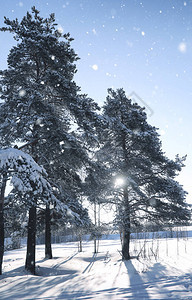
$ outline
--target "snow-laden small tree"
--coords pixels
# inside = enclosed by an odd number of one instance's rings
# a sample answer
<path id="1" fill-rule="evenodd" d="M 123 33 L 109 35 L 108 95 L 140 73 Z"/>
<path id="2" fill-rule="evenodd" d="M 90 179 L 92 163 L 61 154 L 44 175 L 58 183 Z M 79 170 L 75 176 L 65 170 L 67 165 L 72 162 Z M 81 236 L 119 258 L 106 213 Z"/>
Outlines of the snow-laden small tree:
<path id="1" fill-rule="evenodd" d="M 23 198 L 25 205 L 29 207 L 33 206 L 36 207 L 38 201 L 46 201 L 48 202 L 52 200 L 55 201 L 56 199 L 54 196 L 50 185 L 45 178 L 47 175 L 44 169 L 37 164 L 29 155 L 17 149 L 10 148 L 6 149 L 0 150 L 0 174 L 1 172 L 0 181 L 0 245 L 0 274 L 2 274 L 2 263 L 4 248 L 4 213 L 3 215 L 4 207 L 4 203 L 6 183 L 10 179 L 12 184 L 14 188 L 20 196 L 20 202 Z M 27 264 L 27 269 L 33 273 L 35 273 L 35 253 L 33 252 L 30 257 L 29 261 L 30 265 Z M 34 225 L 35 227 L 35 220 L 33 220 Z"/>
<path id="2" fill-rule="evenodd" d="M 47 205 L 51 203 L 60 214 L 67 215 L 69 220 L 75 219 L 79 222 L 81 222 L 80 216 L 71 210 L 68 206 L 64 204 L 56 197 L 50 184 L 47 180 L 47 174 L 44 168 L 39 166 L 28 153 L 27 154 L 20 150 L 13 148 L 9 148 L 0 150 L 0 199 L 0 248 L 0 273 L 2 273 L 2 262 L 4 247 L 4 206 L 6 182 L 9 181 L 13 188 L 12 192 L 17 200 L 17 205 L 24 206 L 34 210 L 38 206 L 43 204 Z M 36 220 L 36 215 L 35 213 L 30 221 L 30 216 L 29 214 L 28 231 L 32 231 L 32 235 L 28 235 L 33 241 L 28 245 L 26 263 L 26 269 L 35 275 L 35 242 Z M 32 245 L 32 249 L 28 249 Z"/>
<path id="3" fill-rule="evenodd" d="M 163 224 L 178 224 L 187 223 L 190 218 L 190 213 L 185 199 L 186 193 L 183 188 L 175 179 L 177 175 L 182 169 L 185 158 L 181 158 L 177 155 L 175 160 L 168 159 L 162 151 L 161 142 L 156 128 L 148 124 L 146 114 L 143 108 L 126 97 L 125 93 L 122 88 L 116 91 L 109 89 L 107 98 L 103 108 L 103 115 L 108 125 L 103 132 L 101 143 L 102 146 L 97 155 L 103 163 L 111 176 L 113 184 L 110 194 L 113 202 L 117 203 L 117 216 L 116 220 L 123 233 L 122 255 L 123 259 L 130 259 L 130 254 L 129 247 L 131 230 L 136 226 L 144 226 L 147 222 L 151 222 Z"/>

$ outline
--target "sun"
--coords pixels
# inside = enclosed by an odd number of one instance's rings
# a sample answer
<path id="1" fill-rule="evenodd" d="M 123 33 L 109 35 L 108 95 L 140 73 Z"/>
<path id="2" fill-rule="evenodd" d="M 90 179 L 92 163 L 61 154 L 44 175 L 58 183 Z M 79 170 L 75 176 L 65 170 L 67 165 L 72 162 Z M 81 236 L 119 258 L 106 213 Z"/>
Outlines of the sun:
<path id="1" fill-rule="evenodd" d="M 125 178 L 121 177 L 117 177 L 115 180 L 115 186 L 116 188 L 121 187 L 125 184 Z"/>

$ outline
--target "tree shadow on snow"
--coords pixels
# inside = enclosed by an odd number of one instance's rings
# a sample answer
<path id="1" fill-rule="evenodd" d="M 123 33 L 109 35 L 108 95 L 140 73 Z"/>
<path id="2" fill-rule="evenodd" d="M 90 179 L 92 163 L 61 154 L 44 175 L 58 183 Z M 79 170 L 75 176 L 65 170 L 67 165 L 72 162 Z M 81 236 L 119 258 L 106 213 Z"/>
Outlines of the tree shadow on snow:
<path id="1" fill-rule="evenodd" d="M 46 261 L 52 261 L 54 264 L 51 266 L 41 266 L 37 265 L 36 270 L 36 275 L 45 277 L 52 276 L 62 275 L 75 274 L 77 273 L 77 270 L 73 270 L 65 268 L 63 268 L 63 265 L 75 257 L 78 253 L 79 252 L 77 252 L 72 255 L 68 257 L 65 260 L 61 257 L 51 259 L 53 260 L 44 259 L 42 262 Z M 39 264 L 41 261 L 38 261 Z"/>
<path id="2" fill-rule="evenodd" d="M 76 270 L 66 269 L 58 269 L 51 267 L 40 267 L 36 269 L 36 275 L 44 277 L 54 276 L 63 275 L 73 275 L 77 273 L 77 271 Z"/>
<path id="3" fill-rule="evenodd" d="M 67 262 L 77 255 L 79 252 L 75 252 L 75 253 L 71 255 L 64 260 L 62 259 L 64 259 L 63 256 L 59 257 L 54 257 L 51 259 L 52 261 L 60 259 L 62 260 L 62 264 L 63 264 Z M 51 260 L 49 258 L 45 258 L 45 257 L 41 259 L 36 261 L 36 264 L 40 263 Z"/>
<path id="4" fill-rule="evenodd" d="M 26 278 L 25 276 L 25 278 L 21 276 L 17 277 L 13 280 L 10 281 L 9 279 L 5 278 L 2 282 L 2 287 L 0 284 L 0 299 L 12 300 L 31 299 L 36 299 L 34 300 L 43 299 L 60 299 L 58 298 L 53 296 L 49 297 L 44 297 L 44 292 L 48 295 L 50 290 L 53 290 L 64 281 L 66 282 L 70 282 L 76 275 L 77 274 L 66 274 L 63 278 L 63 276 L 46 277 L 40 276 L 30 276 Z M 3 285 L 5 286 L 6 284 L 6 289 Z"/>
<path id="5" fill-rule="evenodd" d="M 106 256 L 104 254 L 104 256 L 102 255 L 98 256 L 97 257 L 98 253 L 94 253 L 93 256 L 89 257 L 85 257 L 81 259 L 87 262 L 89 262 L 89 263 L 86 268 L 82 271 L 82 275 L 83 274 L 87 272 L 90 272 L 93 266 L 96 261 L 100 261 L 105 260 Z"/>
<path id="6" fill-rule="evenodd" d="M 150 298 L 146 289 L 147 288 L 145 281 L 144 283 L 141 277 L 138 273 L 131 261 L 132 260 L 127 260 L 129 261 L 123 261 L 124 264 L 127 270 L 127 274 L 129 278 L 130 282 L 130 288 L 129 290 L 132 294 L 133 299 L 142 299 L 142 300 L 146 299 L 150 299 Z"/>
<path id="7" fill-rule="evenodd" d="M 3 279 L 10 277 L 10 278 L 19 276 L 20 277 L 28 275 L 31 275 L 30 272 L 29 273 L 26 269 L 25 271 L 25 266 L 23 265 L 24 266 L 20 266 L 14 269 L 7 271 L 6 272 L 6 268 L 7 267 L 3 268 L 3 273 L 0 277 L 0 280 Z M 1 296 L 0 298 L 1 300 Z"/>
<path id="8" fill-rule="evenodd" d="M 192 275 L 188 273 L 179 276 L 177 275 L 167 275 L 168 273 L 167 268 L 160 263 L 155 263 L 146 273 L 146 275 L 148 279 L 148 283 L 150 284 L 150 288 L 157 287 L 159 288 L 159 294 L 163 297 L 169 295 L 169 297 L 177 297 L 177 299 L 181 299 L 180 293 L 187 293 L 187 294 L 192 292 Z M 185 298 L 188 299 L 192 299 L 192 297 L 190 298 Z"/>

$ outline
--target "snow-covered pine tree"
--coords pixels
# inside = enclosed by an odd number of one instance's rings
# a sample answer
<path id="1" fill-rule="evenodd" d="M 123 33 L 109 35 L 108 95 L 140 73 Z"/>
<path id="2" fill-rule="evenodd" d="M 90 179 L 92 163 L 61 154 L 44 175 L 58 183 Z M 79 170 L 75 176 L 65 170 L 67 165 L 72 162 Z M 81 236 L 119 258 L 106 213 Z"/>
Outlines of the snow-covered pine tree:
<path id="1" fill-rule="evenodd" d="M 24 143 L 28 142 L 28 148 L 25 148 L 47 171 L 50 181 L 55 185 L 64 187 L 64 191 L 68 199 L 68 194 L 73 192 L 73 199 L 78 200 L 79 184 L 79 179 L 76 175 L 79 169 L 88 162 L 87 152 L 84 147 L 85 142 L 82 139 L 82 135 L 92 141 L 94 140 L 93 123 L 100 121 L 94 111 L 99 107 L 90 99 L 83 95 L 76 95 L 79 89 L 73 80 L 74 73 L 76 72 L 75 62 L 78 58 L 74 51 L 70 45 L 71 39 L 69 34 L 62 34 L 55 23 L 55 18 L 53 13 L 49 18 L 43 19 L 36 8 L 32 6 L 32 14 L 28 13 L 20 22 L 17 19 L 12 21 L 5 17 L 6 26 L 0 30 L 11 32 L 18 43 L 11 50 L 8 57 L 8 69 L 0 72 L 1 99 L 5 102 L 1 105 L 0 118 L 0 124 L 1 146 L 6 147 L 17 141 Z M 81 129 L 78 134 L 74 134 L 72 127 L 70 127 L 76 123 Z M 73 189 L 69 183 L 73 184 Z"/>
<path id="2" fill-rule="evenodd" d="M 4 245 L 4 208 L 7 208 L 7 203 L 5 203 L 5 189 L 7 181 L 9 181 L 12 187 L 8 200 L 13 197 L 14 198 L 12 203 L 14 208 L 18 208 L 19 204 L 22 214 L 22 209 L 30 208 L 32 207 L 36 209 L 39 206 L 50 204 L 54 205 L 56 212 L 70 221 L 74 219 L 81 223 L 82 221 L 78 213 L 72 211 L 69 206 L 63 203 L 56 197 L 52 187 L 47 179 L 47 174 L 44 168 L 38 165 L 29 154 L 27 154 L 20 150 L 13 148 L 8 148 L 6 149 L 0 149 L 0 214 L 1 218 L 0 223 L 0 264 L 2 269 L 2 260 Z M 29 244 L 28 255 L 26 262 L 26 269 L 35 275 L 35 236 L 34 232 L 36 231 L 36 213 L 33 219 L 28 222 L 28 227 L 31 226 L 29 230 L 34 231 L 30 237 L 32 236 L 32 243 Z M 13 201 L 17 203 L 14 206 Z"/>
<path id="3" fill-rule="evenodd" d="M 73 63 L 76 59 L 76 55 L 70 47 L 69 35 L 63 36 L 54 26 L 54 14 L 49 18 L 44 20 L 39 15 L 38 11 L 33 7 L 31 16 L 28 12 L 26 18 L 25 16 L 19 24 L 18 20 L 11 21 L 5 18 L 5 23 L 7 27 L 1 29 L 4 31 L 8 30 L 14 34 L 14 38 L 20 43 L 10 51 L 8 58 L 8 69 L 1 73 L 2 77 L 1 86 L 3 90 L 2 99 L 5 101 L 1 108 L 2 125 L 1 127 L 2 131 L 1 135 L 5 140 L 6 145 L 17 140 L 24 142 L 37 142 L 29 151 L 41 164 L 49 164 L 50 156 L 53 160 L 53 154 L 57 155 L 60 150 L 59 144 L 61 137 L 58 137 L 58 131 L 64 128 L 68 129 L 69 118 L 65 116 L 65 123 L 59 126 L 57 120 L 57 116 L 54 114 L 55 110 L 54 104 L 57 98 L 57 91 L 53 96 L 53 89 L 59 89 L 60 74 L 64 73 L 65 86 L 63 82 L 62 88 L 65 93 L 66 98 L 71 98 L 76 91 L 75 83 L 73 85 L 72 79 L 75 68 Z M 66 40 L 58 43 L 58 41 L 61 37 Z M 50 251 L 49 256 L 53 256 Z M 59 60 L 57 55 L 59 52 Z"/>
<path id="4" fill-rule="evenodd" d="M 99 151 L 100 159 L 106 167 L 110 173 L 115 187 L 109 193 L 113 195 L 113 199 L 117 204 L 117 209 L 118 213 L 117 218 L 119 226 L 123 233 L 122 256 L 125 260 L 130 259 L 130 252 L 129 248 L 130 240 L 130 234 L 134 227 L 143 226 L 148 222 L 164 224 L 178 224 L 187 223 L 190 218 L 190 213 L 185 199 L 186 193 L 183 188 L 175 179 L 177 175 L 182 169 L 185 158 L 181 158 L 177 155 L 175 160 L 168 159 L 162 151 L 162 145 L 156 128 L 148 124 L 146 114 L 143 108 L 126 97 L 125 93 L 122 88 L 116 91 L 109 89 L 107 98 L 103 108 L 103 115 L 108 123 L 108 127 L 104 129 L 102 140 L 103 146 Z"/>
<path id="5" fill-rule="evenodd" d="M 2 266 L 4 247 L 4 211 L 5 189 L 7 182 L 9 179 L 19 197 L 20 205 L 24 204 L 29 207 L 36 207 L 40 200 L 40 203 L 52 201 L 53 203 L 58 201 L 53 194 L 52 188 L 45 178 L 47 175 L 44 169 L 37 164 L 32 158 L 31 156 L 17 149 L 10 148 L 6 149 L 0 150 L 0 216 L 0 274 L 2 274 Z M 34 263 L 29 266 L 27 264 L 27 269 L 29 269 L 34 275 L 35 271 L 35 252 L 31 251 L 31 261 Z M 33 221 L 35 227 L 35 218 Z M 35 243 L 34 239 L 32 242 Z"/>

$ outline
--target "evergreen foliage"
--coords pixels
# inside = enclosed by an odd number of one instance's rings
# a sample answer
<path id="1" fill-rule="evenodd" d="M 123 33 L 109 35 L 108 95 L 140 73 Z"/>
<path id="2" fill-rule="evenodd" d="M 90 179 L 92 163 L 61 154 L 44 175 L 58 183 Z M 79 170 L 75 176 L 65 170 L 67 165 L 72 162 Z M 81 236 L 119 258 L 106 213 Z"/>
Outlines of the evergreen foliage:
<path id="1" fill-rule="evenodd" d="M 41 226 L 41 220 L 45 218 L 47 243 L 46 257 L 51 258 L 52 254 L 50 245 L 51 235 L 50 225 L 57 220 L 59 225 L 65 225 L 69 222 L 74 222 L 78 228 L 89 226 L 91 222 L 87 210 L 82 204 L 82 200 L 85 196 L 92 203 L 97 204 L 106 203 L 115 205 L 117 212 L 115 222 L 123 233 L 123 242 L 122 253 L 124 259 L 130 259 L 129 248 L 130 234 L 135 227 L 140 228 L 149 224 L 186 224 L 190 219 L 190 214 L 185 200 L 186 194 L 181 185 L 176 181 L 176 177 L 184 165 L 185 157 L 176 156 L 175 160 L 168 159 L 163 151 L 159 135 L 157 129 L 148 123 L 145 109 L 128 99 L 122 89 L 115 91 L 109 88 L 107 98 L 103 108 L 103 113 L 99 114 L 100 107 L 89 96 L 80 94 L 80 89 L 73 80 L 76 69 L 75 63 L 79 58 L 71 47 L 72 38 L 69 33 L 64 34 L 58 29 L 53 13 L 47 18 L 42 18 L 36 8 L 32 6 L 32 12 L 26 14 L 21 21 L 4 18 L 5 25 L 0 30 L 12 33 L 17 45 L 12 48 L 8 56 L 8 69 L 0 71 L 0 93 L 2 102 L 0 106 L 0 163 L 1 175 L 0 179 L 1 187 L 0 210 L 0 230 L 1 242 L 4 236 L 3 219 L 4 195 L 7 179 L 11 177 L 13 188 L 6 204 L 6 214 L 10 210 L 19 206 L 23 209 L 23 219 L 26 215 L 26 206 L 29 210 L 28 234 L 33 234 L 31 249 L 25 266 L 30 270 L 31 263 L 35 274 L 34 251 L 35 247 L 36 211 L 38 204 L 43 204 L 38 212 L 39 229 Z M 3 244 L 0 243 L 0 264 L 2 265 Z M 13 149 L 13 145 L 19 145 L 26 153 Z M 123 184 L 118 186 L 116 181 L 119 177 L 123 179 Z M 50 203 L 54 204 L 50 211 Z"/>
<path id="2" fill-rule="evenodd" d="M 56 27 L 54 13 L 49 18 L 43 19 L 36 8 L 32 6 L 32 14 L 28 13 L 20 22 L 17 19 L 12 21 L 5 17 L 5 21 L 6 27 L 1 28 L 2 31 L 10 31 L 18 42 L 17 46 L 13 47 L 10 52 L 8 58 L 8 69 L 1 72 L 1 77 L 0 82 L 2 98 L 4 102 L 1 106 L 0 119 L 1 145 L 6 147 L 16 142 L 29 143 L 29 146 L 24 148 L 47 170 L 50 181 L 55 187 L 58 193 L 62 194 L 62 199 L 69 203 L 70 199 L 73 203 L 78 197 L 79 192 L 81 188 L 81 179 L 78 174 L 79 169 L 90 161 L 87 155 L 87 148 L 81 146 L 86 144 L 85 140 L 85 136 L 94 141 L 94 130 L 93 122 L 95 122 L 97 114 L 94 112 L 98 107 L 93 100 L 83 95 L 77 95 L 78 88 L 73 80 L 74 73 L 77 71 L 74 63 L 78 58 L 74 51 L 70 46 L 72 39 L 69 34 L 62 34 Z M 79 126 L 79 134 L 75 133 L 71 126 Z M 82 145 L 82 134 L 84 134 L 84 141 Z"/>
<path id="3" fill-rule="evenodd" d="M 185 157 L 181 158 L 177 155 L 175 160 L 169 160 L 163 152 L 158 132 L 156 128 L 148 124 L 146 114 L 143 108 L 126 97 L 125 92 L 121 89 L 116 91 L 109 89 L 107 98 L 103 110 L 103 114 L 108 124 L 104 131 L 102 138 L 103 145 L 99 151 L 100 159 L 105 165 L 114 181 L 121 176 L 124 182 L 121 186 L 111 189 L 110 192 L 112 199 L 117 205 L 117 216 L 116 221 L 122 231 L 126 234 L 127 246 L 130 238 L 130 233 L 133 227 L 144 226 L 148 223 L 171 224 L 186 224 L 190 219 L 190 213 L 185 198 L 186 194 L 181 185 L 174 179 L 178 174 L 184 165 Z M 128 245 L 124 257 L 125 259 L 129 258 L 129 248 Z"/>
<path id="4" fill-rule="evenodd" d="M 5 19 L 6 26 L 0 29 L 2 31 L 7 31 L 11 32 L 18 43 L 11 50 L 8 57 L 8 69 L 0 72 L 0 89 L 2 102 L 0 113 L 0 123 L 1 147 L 7 147 L 17 143 L 25 143 L 25 150 L 40 164 L 45 168 L 48 175 L 49 181 L 54 188 L 57 198 L 71 206 L 82 207 L 78 202 L 81 186 L 81 179 L 78 173 L 82 167 L 89 163 L 89 158 L 87 152 L 88 146 L 85 137 L 90 141 L 95 141 L 93 124 L 96 120 L 96 111 L 98 107 L 93 100 L 84 95 L 77 95 L 79 89 L 73 80 L 76 69 L 75 62 L 78 58 L 74 51 L 70 45 L 72 39 L 69 34 L 62 34 L 56 27 L 54 13 L 49 18 L 43 19 L 36 8 L 32 6 L 32 13 L 28 13 L 21 21 Z M 85 223 L 89 220 L 87 213 L 82 210 L 82 216 L 86 218 Z M 79 126 L 79 132 L 75 133 L 73 128 Z M 82 135 L 84 135 L 84 140 L 82 144 Z M 76 201 L 76 205 L 72 204 Z"/>

